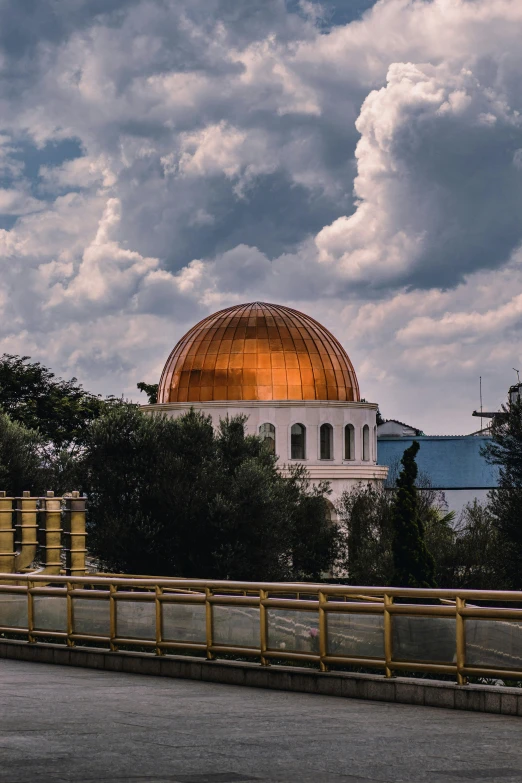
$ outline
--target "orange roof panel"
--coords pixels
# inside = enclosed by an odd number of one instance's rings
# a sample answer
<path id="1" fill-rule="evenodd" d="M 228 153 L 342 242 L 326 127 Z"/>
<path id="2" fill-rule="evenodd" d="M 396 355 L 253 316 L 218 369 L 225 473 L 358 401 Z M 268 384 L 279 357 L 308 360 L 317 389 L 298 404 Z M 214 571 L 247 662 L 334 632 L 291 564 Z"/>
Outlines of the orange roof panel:
<path id="1" fill-rule="evenodd" d="M 285 306 L 256 302 L 250 304 L 234 306 L 213 314 L 197 324 L 178 342 L 167 361 L 161 377 L 158 398 L 158 403 L 213 400 L 276 400 L 285 399 L 348 400 L 359 401 L 360 397 L 356 374 L 348 356 L 340 344 L 330 332 L 309 316 Z"/>

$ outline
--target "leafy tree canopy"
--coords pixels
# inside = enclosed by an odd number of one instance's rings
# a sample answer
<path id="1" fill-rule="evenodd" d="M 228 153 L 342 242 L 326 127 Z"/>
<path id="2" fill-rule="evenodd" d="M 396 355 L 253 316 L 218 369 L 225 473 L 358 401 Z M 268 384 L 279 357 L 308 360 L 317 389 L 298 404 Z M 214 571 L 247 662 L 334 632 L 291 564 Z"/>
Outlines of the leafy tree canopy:
<path id="1" fill-rule="evenodd" d="M 337 505 L 337 511 L 343 536 L 343 547 L 339 565 L 341 573 L 346 573 L 348 583 L 360 585 L 387 585 L 391 583 L 393 572 L 391 509 L 392 496 L 390 492 L 378 486 L 360 484 L 352 490 L 343 493 Z"/>
<path id="2" fill-rule="evenodd" d="M 0 408 L 13 420 L 32 430 L 38 430 L 45 441 L 52 442 L 58 449 L 84 440 L 89 424 L 101 414 L 107 404 L 100 397 L 85 391 L 75 377 L 67 381 L 56 377 L 52 371 L 38 362 L 31 362 L 30 357 L 4 354 L 0 358 Z"/>
<path id="3" fill-rule="evenodd" d="M 52 468 L 46 458 L 41 435 L 36 431 L 30 430 L 18 423 L 13 421 L 5 414 L 0 411 L 0 489 L 6 492 L 8 496 L 20 496 L 24 490 L 28 490 L 34 495 L 40 494 L 50 487 L 46 485 L 52 476 Z"/>
<path id="4" fill-rule="evenodd" d="M 502 551 L 502 568 L 505 585 L 512 589 L 522 589 L 522 403 L 517 400 L 503 407 L 501 414 L 494 417 L 491 428 L 491 442 L 481 451 L 490 463 L 499 466 L 499 477 L 498 488 L 490 492 L 490 509 L 493 519 L 493 523 Z"/>
<path id="5" fill-rule="evenodd" d="M 363 585 L 390 585 L 394 583 L 394 530 L 393 515 L 397 489 L 360 484 L 348 492 L 343 493 L 337 505 L 341 537 L 340 556 L 338 564 L 340 572 L 346 575 L 348 583 Z M 455 532 L 452 525 L 455 516 L 452 512 L 448 513 L 443 494 L 429 488 L 418 493 L 417 503 L 418 517 L 424 532 L 425 542 L 429 550 L 436 553 L 436 581 L 443 587 L 457 586 L 457 576 L 455 566 Z M 429 484 L 428 477 L 422 476 L 422 485 L 426 488 Z"/>
<path id="6" fill-rule="evenodd" d="M 287 479 L 276 469 L 276 458 L 259 437 L 245 435 L 244 417 L 223 420 L 216 432 L 209 417 L 193 410 L 176 419 L 145 414 L 134 406 L 115 406 L 92 424 L 86 445 L 85 460 L 89 498 L 90 548 L 108 568 L 119 571 L 192 577 L 246 579 L 314 579 L 331 567 L 335 557 L 336 531 L 329 521 L 326 497 L 327 487 L 311 488 L 303 469 L 294 470 Z"/>
<path id="7" fill-rule="evenodd" d="M 145 393 L 147 395 L 149 404 L 156 404 L 158 394 L 159 384 L 148 384 L 144 382 L 138 382 L 137 385 L 138 390 Z"/>
<path id="8" fill-rule="evenodd" d="M 453 578 L 448 586 L 462 587 L 472 589 L 486 589 L 493 590 L 504 589 L 508 586 L 505 580 L 504 567 L 504 549 L 495 525 L 495 520 L 490 507 L 475 500 L 466 506 L 456 526 L 455 533 L 455 544 Z"/>
<path id="9" fill-rule="evenodd" d="M 482 449 L 482 453 L 491 464 L 499 465 L 500 471 L 499 486 L 522 489 L 522 402 L 517 400 L 502 407 L 501 413 L 493 418 L 491 428 L 491 442 Z"/>

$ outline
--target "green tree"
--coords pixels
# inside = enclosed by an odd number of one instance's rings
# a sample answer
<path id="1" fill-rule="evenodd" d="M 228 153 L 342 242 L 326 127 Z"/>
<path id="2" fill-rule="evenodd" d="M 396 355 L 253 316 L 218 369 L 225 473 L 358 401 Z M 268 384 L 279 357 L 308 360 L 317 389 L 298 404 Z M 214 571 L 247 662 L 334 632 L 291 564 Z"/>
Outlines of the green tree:
<path id="1" fill-rule="evenodd" d="M 410 587 L 435 587 L 435 565 L 434 560 L 426 545 L 424 538 L 424 526 L 419 514 L 418 491 L 415 484 L 418 472 L 415 458 L 420 447 L 418 441 L 413 441 L 412 445 L 405 451 L 401 460 L 402 469 L 396 482 L 396 491 L 392 506 L 393 546 L 393 557 L 394 567 L 393 584 L 397 586 Z"/>
<path id="2" fill-rule="evenodd" d="M 138 382 L 137 385 L 138 390 L 145 393 L 147 395 L 149 404 L 156 404 L 158 394 L 159 384 L 148 384 L 144 382 Z"/>
<path id="3" fill-rule="evenodd" d="M 495 522 L 494 516 L 488 504 L 481 504 L 476 500 L 464 507 L 457 524 L 455 534 L 454 565 L 452 583 L 447 586 L 475 589 L 504 589 L 510 586 L 505 581 L 503 558 L 503 548 Z"/>
<path id="4" fill-rule="evenodd" d="M 142 413 L 136 406 L 120 405 L 112 408 L 92 424 L 84 459 L 88 479 L 90 548 L 106 567 L 118 571 L 211 578 L 265 579 L 311 578 L 331 567 L 335 554 L 335 529 L 329 522 L 324 488 L 313 489 L 298 470 L 285 479 L 276 467 L 276 458 L 260 438 L 245 435 L 243 417 L 223 420 L 215 432 L 210 417 L 193 410 L 176 419 Z M 315 522 L 316 530 L 305 546 L 302 540 Z"/>
<path id="5" fill-rule="evenodd" d="M 47 458 L 42 437 L 37 431 L 30 430 L 18 423 L 13 421 L 4 413 L 0 412 L 0 489 L 5 490 L 8 496 L 20 496 L 24 490 L 28 490 L 34 495 L 42 494 L 49 486 L 53 473 L 53 469 Z"/>
<path id="6" fill-rule="evenodd" d="M 453 587 L 455 580 L 455 554 L 456 540 L 455 521 L 456 515 L 454 511 L 449 511 L 443 493 L 432 488 L 429 477 L 419 475 L 418 483 L 423 489 L 417 493 L 418 503 L 418 518 L 424 534 L 424 541 L 428 551 L 432 554 L 435 564 L 435 584 L 439 587 Z"/>
<path id="7" fill-rule="evenodd" d="M 493 418 L 491 429 L 492 440 L 481 452 L 490 463 L 499 467 L 499 476 L 498 487 L 490 492 L 490 507 L 502 552 L 502 569 L 504 582 L 513 589 L 520 589 L 522 585 L 522 402 L 516 400 L 503 407 L 501 413 Z"/>
<path id="8" fill-rule="evenodd" d="M 338 502 L 336 507 L 341 535 L 341 546 L 338 567 L 341 574 L 346 576 L 348 583 L 362 585 L 390 585 L 393 573 L 391 509 L 393 498 L 393 492 L 381 486 L 360 484 L 348 492 L 344 492 Z"/>
<path id="9" fill-rule="evenodd" d="M 339 571 L 347 576 L 347 581 L 352 584 L 385 586 L 393 583 L 394 571 L 393 550 L 394 530 L 392 516 L 397 489 L 360 484 L 349 492 L 343 493 L 337 505 L 341 537 L 340 557 L 338 563 Z M 435 564 L 435 577 L 438 584 L 447 587 L 452 586 L 455 557 L 455 532 L 452 526 L 454 518 L 453 512 L 448 512 L 443 494 L 430 488 L 428 478 L 424 476 L 419 480 L 424 490 L 418 492 L 418 516 L 424 530 L 426 544 L 429 550 L 437 553 Z M 391 467 L 392 479 L 394 471 Z"/>
<path id="10" fill-rule="evenodd" d="M 58 449 L 66 447 L 73 443 L 83 442 L 91 422 L 99 416 L 105 407 L 105 402 L 99 397 L 85 391 L 77 382 L 76 377 L 67 381 L 55 377 L 52 371 L 38 362 L 31 362 L 30 357 L 4 354 L 0 358 L 0 408 L 13 420 L 32 430 L 38 430 L 45 441 L 51 442 Z"/>
<path id="11" fill-rule="evenodd" d="M 505 589 L 511 587 L 506 579 L 504 563 L 504 545 L 496 525 L 496 519 L 490 506 L 476 501 L 465 506 L 457 520 L 454 512 L 448 512 L 443 493 L 431 488 L 427 476 L 418 476 L 418 483 L 424 488 L 417 492 L 417 511 L 427 550 L 435 555 L 435 581 L 440 588 Z M 393 543 L 394 539 L 393 511 L 398 490 L 360 484 L 349 492 L 343 493 L 337 505 L 340 535 L 338 570 L 350 584 L 386 586 L 394 583 Z M 393 464 L 390 469 L 392 481 L 398 471 Z"/>
<path id="12" fill-rule="evenodd" d="M 331 492 L 328 482 L 322 482 L 317 485 L 312 485 L 307 471 L 304 466 L 295 466 L 290 471 L 289 477 L 285 480 L 284 491 L 289 500 L 289 513 L 285 524 L 289 541 L 287 545 L 291 559 L 289 577 L 301 581 L 316 581 L 322 579 L 338 559 L 340 542 L 340 531 L 337 525 L 332 522 L 331 514 L 326 499 Z"/>

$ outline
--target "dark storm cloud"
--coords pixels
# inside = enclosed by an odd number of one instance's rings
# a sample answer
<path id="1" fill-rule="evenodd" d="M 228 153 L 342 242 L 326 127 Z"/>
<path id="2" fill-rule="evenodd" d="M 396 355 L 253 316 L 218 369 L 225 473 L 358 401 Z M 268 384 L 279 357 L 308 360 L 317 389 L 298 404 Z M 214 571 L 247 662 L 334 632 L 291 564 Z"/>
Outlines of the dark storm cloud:
<path id="1" fill-rule="evenodd" d="M 119 234 L 126 237 L 132 247 L 143 253 L 152 251 L 163 260 L 165 268 L 175 272 L 195 258 L 208 258 L 244 244 L 257 247 L 271 258 L 296 249 L 307 236 L 318 231 L 341 213 L 342 206 L 332 198 L 326 196 L 319 190 L 312 192 L 307 188 L 296 184 L 282 171 L 258 177 L 254 186 L 239 199 L 233 195 L 231 183 L 224 177 L 208 178 L 198 183 L 178 183 L 164 188 L 164 183 L 150 180 L 136 187 L 129 187 L 122 201 L 124 215 Z M 143 227 L 154 226 L 153 236 Z M 147 197 L 152 190 L 156 195 L 150 202 Z M 198 203 L 199 213 L 194 214 L 194 203 Z M 163 189 L 163 198 L 158 198 L 159 189 Z M 351 205 L 345 204 L 350 212 Z"/>
<path id="2" fill-rule="evenodd" d="M 522 199 L 522 123 L 520 109 L 522 96 L 519 88 L 508 97 L 499 90 L 496 79 L 479 81 L 470 70 L 457 67 L 407 64 L 392 65 L 386 87 L 369 95 L 362 107 L 357 127 L 361 134 L 356 153 L 358 163 L 355 190 L 359 200 L 355 214 L 337 220 L 318 235 L 317 242 L 323 261 L 338 261 L 349 283 L 378 292 L 405 286 L 427 288 L 456 286 L 476 270 L 498 268 L 507 262 L 522 240 L 522 231 L 519 216 Z"/>
<path id="3" fill-rule="evenodd" d="M 2 22 L 0 29 L 0 44 L 4 52 L 16 60 L 26 56 L 30 58 L 38 47 L 44 44 L 57 45 L 75 30 L 89 25 L 99 17 L 103 17 L 106 24 L 114 20 L 110 18 L 116 12 L 125 10 L 136 4 L 139 0 L 15 0 L 0 0 L 0 11 Z"/>
<path id="4" fill-rule="evenodd" d="M 500 118 L 492 125 L 477 123 L 465 128 L 454 117 L 435 124 L 423 134 L 422 143 L 413 158 L 403 139 L 403 150 L 397 153 L 412 172 L 412 208 L 410 216 L 418 231 L 422 223 L 430 233 L 430 244 L 415 267 L 413 282 L 422 287 L 451 287 L 476 270 L 502 266 L 521 241 L 520 206 L 522 202 L 522 169 L 515 164 L 522 140 L 521 126 Z M 425 199 L 426 181 L 430 183 L 431 198 Z M 422 205 L 417 215 L 415 205 Z"/>
<path id="5" fill-rule="evenodd" d="M 375 4 L 376 0 L 322 0 L 316 4 L 318 20 L 324 26 L 344 25 L 358 19 Z M 303 4 L 300 0 L 287 0 L 287 7 L 291 12 L 298 13 L 306 13 L 306 3 Z"/>
<path id="6" fill-rule="evenodd" d="M 155 5 L 159 12 L 166 5 L 163 1 L 149 0 L 148 4 L 139 0 L 15 0 L 0 0 L 0 11 L 2 22 L 0 33 L 0 45 L 5 53 L 17 60 L 23 57 L 31 58 L 37 48 L 45 44 L 56 45 L 69 37 L 73 32 L 87 28 L 94 24 L 116 27 L 124 23 L 126 14 L 134 7 L 141 5 L 147 18 L 154 17 Z M 271 28 L 278 33 L 290 25 L 283 0 L 251 0 L 247 3 L 239 3 L 234 0 L 195 0 L 183 9 L 195 25 L 203 29 L 211 30 L 217 19 L 233 31 L 239 43 L 257 38 L 262 30 Z M 168 35 L 168 29 L 163 32 Z"/>

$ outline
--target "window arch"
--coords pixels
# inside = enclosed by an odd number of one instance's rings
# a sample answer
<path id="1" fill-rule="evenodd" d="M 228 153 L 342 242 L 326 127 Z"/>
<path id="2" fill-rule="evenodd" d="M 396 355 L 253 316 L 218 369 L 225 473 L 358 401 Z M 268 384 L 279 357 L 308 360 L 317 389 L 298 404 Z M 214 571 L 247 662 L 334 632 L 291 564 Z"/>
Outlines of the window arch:
<path id="1" fill-rule="evenodd" d="M 276 430 L 274 425 L 270 423 L 264 423 L 259 426 L 259 434 L 260 438 L 268 443 L 271 454 L 276 454 Z"/>
<path id="2" fill-rule="evenodd" d="M 345 456 L 343 457 L 347 460 L 355 460 L 355 427 L 351 424 L 347 424 L 344 429 L 344 437 L 345 441 L 344 446 Z"/>
<path id="3" fill-rule="evenodd" d="M 325 460 L 329 460 L 333 458 L 333 428 L 331 424 L 326 423 L 321 425 L 320 430 L 320 459 Z"/>
<path id="4" fill-rule="evenodd" d="M 364 425 L 362 430 L 363 446 L 363 461 L 369 461 L 370 457 L 370 431 L 368 425 Z"/>
<path id="5" fill-rule="evenodd" d="M 291 459 L 305 459 L 306 455 L 306 429 L 304 425 L 299 423 L 297 423 L 291 426 Z"/>

